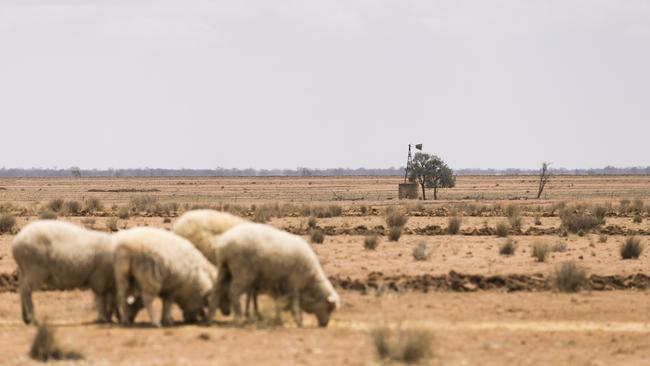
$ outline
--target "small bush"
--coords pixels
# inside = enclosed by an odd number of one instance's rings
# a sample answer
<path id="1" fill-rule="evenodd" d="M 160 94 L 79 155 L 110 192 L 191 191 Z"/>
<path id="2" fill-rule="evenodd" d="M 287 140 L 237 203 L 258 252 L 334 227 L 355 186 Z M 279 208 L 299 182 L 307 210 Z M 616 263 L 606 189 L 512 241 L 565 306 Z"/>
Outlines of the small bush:
<path id="1" fill-rule="evenodd" d="M 115 218 L 109 218 L 108 220 L 107 218 L 105 225 L 107 230 L 111 232 L 115 232 L 118 231 L 118 220 Z"/>
<path id="2" fill-rule="evenodd" d="M 608 236 L 605 234 L 600 234 L 598 240 L 599 243 L 606 243 L 608 239 Z"/>
<path id="3" fill-rule="evenodd" d="M 634 236 L 631 236 L 626 238 L 624 242 L 620 247 L 620 253 L 621 257 L 625 260 L 630 259 L 638 259 L 641 254 L 642 254 L 644 247 L 640 239 Z"/>
<path id="4" fill-rule="evenodd" d="M 14 216 L 8 213 L 4 213 L 0 215 L 0 234 L 8 233 L 12 232 L 16 223 L 16 220 Z"/>
<path id="5" fill-rule="evenodd" d="M 604 224 L 604 219 L 582 213 L 571 212 L 570 210 L 563 210 L 560 214 L 561 223 L 561 227 L 573 233 L 579 233 L 581 230 L 584 233 L 592 230 Z"/>
<path id="6" fill-rule="evenodd" d="M 117 217 L 120 219 L 126 220 L 127 219 L 130 217 L 130 213 L 128 208 L 126 207 L 120 207 L 117 212 Z"/>
<path id="7" fill-rule="evenodd" d="M 554 252 L 566 252 L 567 250 L 567 244 L 565 241 L 559 240 L 551 247 L 551 251 Z"/>
<path id="8" fill-rule="evenodd" d="M 632 221 L 634 222 L 632 223 L 642 223 L 643 219 L 642 221 L 642 217 L 639 213 L 635 214 Z"/>
<path id="9" fill-rule="evenodd" d="M 402 234 L 402 228 L 400 227 L 391 227 L 389 230 L 388 237 L 390 241 L 399 241 L 400 238 Z"/>
<path id="10" fill-rule="evenodd" d="M 459 231 L 461 226 L 462 220 L 462 218 L 457 216 L 453 216 L 455 217 L 450 217 L 448 220 L 448 225 L 447 230 L 448 234 L 452 235 L 456 235 Z"/>
<path id="11" fill-rule="evenodd" d="M 81 211 L 82 207 L 80 202 L 73 200 L 69 201 L 65 201 L 65 210 L 68 215 L 76 215 Z"/>
<path id="12" fill-rule="evenodd" d="M 49 209 L 45 209 L 39 213 L 39 218 L 43 220 L 52 220 L 57 218 L 57 214 L 56 213 Z"/>
<path id="13" fill-rule="evenodd" d="M 312 216 L 310 216 L 308 220 L 307 224 L 310 229 L 314 229 L 315 228 L 317 224 L 317 220 L 316 217 Z"/>
<path id="14" fill-rule="evenodd" d="M 51 200 L 50 200 L 47 205 L 47 206 L 51 211 L 55 212 L 59 212 L 63 209 L 64 205 L 64 200 L 60 198 L 56 198 Z"/>
<path id="15" fill-rule="evenodd" d="M 540 241 L 536 241 L 532 246 L 532 250 L 531 252 L 533 257 L 539 262 L 544 262 L 546 259 L 550 250 L 549 246 L 546 242 Z"/>
<path id="16" fill-rule="evenodd" d="M 364 239 L 364 248 L 367 250 L 374 250 L 378 247 L 379 241 L 379 237 L 376 235 L 367 235 Z"/>
<path id="17" fill-rule="evenodd" d="M 419 261 L 423 261 L 428 259 L 430 255 L 429 251 L 428 250 L 428 246 L 426 242 L 422 241 L 423 242 L 419 242 L 413 250 L 412 254 L 415 260 Z"/>
<path id="18" fill-rule="evenodd" d="M 157 197 L 149 195 L 142 195 L 140 196 L 132 197 L 130 200 L 130 205 L 133 211 L 137 212 L 141 212 L 154 213 L 160 210 L 160 206 L 159 201 Z"/>
<path id="19" fill-rule="evenodd" d="M 517 244 L 515 240 L 509 238 L 501 245 L 499 249 L 499 253 L 500 255 L 509 256 L 514 255 L 515 252 L 517 248 Z"/>
<path id="20" fill-rule="evenodd" d="M 171 223 L 171 218 L 167 217 L 165 217 L 162 222 L 164 223 L 162 224 Z"/>
<path id="21" fill-rule="evenodd" d="M 577 292 L 583 287 L 586 282 L 587 278 L 585 269 L 578 265 L 573 261 L 567 261 L 556 267 L 552 276 L 552 281 L 556 289 L 562 292 Z"/>
<path id="22" fill-rule="evenodd" d="M 396 227 L 403 228 L 406 224 L 408 220 L 408 216 L 396 207 L 394 206 L 389 206 L 386 210 L 385 217 L 387 225 L 390 228 Z"/>
<path id="23" fill-rule="evenodd" d="M 643 210 L 644 206 L 644 202 L 640 199 L 635 199 L 631 204 L 630 208 L 632 212 L 641 213 Z"/>
<path id="24" fill-rule="evenodd" d="M 593 210 L 593 214 L 596 219 L 600 222 L 604 222 L 606 217 L 607 212 L 607 208 L 605 206 L 597 205 Z"/>
<path id="25" fill-rule="evenodd" d="M 431 345 L 433 337 L 430 332 L 426 330 L 408 329 L 400 329 L 393 331 L 386 327 L 380 327 L 371 331 L 371 336 L 378 358 L 383 359 L 387 359 L 398 362 L 410 363 L 417 363 L 425 359 L 430 358 L 433 354 Z"/>
<path id="26" fill-rule="evenodd" d="M 316 229 L 311 232 L 311 241 L 312 243 L 321 244 L 324 242 L 325 235 L 323 231 L 319 229 Z"/>
<path id="27" fill-rule="evenodd" d="M 498 222 L 496 226 L 496 233 L 497 237 L 507 237 L 509 233 L 509 227 L 507 223 L 503 221 L 499 222 Z"/>
<path id="28" fill-rule="evenodd" d="M 509 216 L 508 218 L 508 222 L 511 228 L 512 229 L 516 231 L 520 231 L 522 226 L 522 217 L 519 215 L 515 215 L 513 216 Z"/>
<path id="29" fill-rule="evenodd" d="M 30 350 L 29 354 L 32 359 L 43 362 L 46 362 L 50 360 L 78 360 L 84 358 L 83 354 L 79 352 L 63 348 L 59 345 L 55 337 L 55 329 L 48 325 L 46 321 L 39 325 Z"/>
<path id="30" fill-rule="evenodd" d="M 263 209 L 262 209 L 257 208 L 254 212 L 252 220 L 253 221 L 257 223 L 265 223 L 270 220 L 271 216 L 269 212 Z"/>
<path id="31" fill-rule="evenodd" d="M 97 198 L 93 197 L 90 197 L 85 200 L 84 204 L 85 206 L 85 210 L 90 213 L 98 212 L 99 211 L 103 211 L 104 207 L 102 202 Z"/>
<path id="32" fill-rule="evenodd" d="M 539 215 L 536 215 L 534 219 L 534 225 L 537 226 L 541 226 L 542 224 L 542 223 L 541 219 Z"/>
<path id="33" fill-rule="evenodd" d="M 82 220 L 81 218 L 81 223 L 87 228 L 94 228 L 96 221 L 94 218 L 83 218 Z"/>

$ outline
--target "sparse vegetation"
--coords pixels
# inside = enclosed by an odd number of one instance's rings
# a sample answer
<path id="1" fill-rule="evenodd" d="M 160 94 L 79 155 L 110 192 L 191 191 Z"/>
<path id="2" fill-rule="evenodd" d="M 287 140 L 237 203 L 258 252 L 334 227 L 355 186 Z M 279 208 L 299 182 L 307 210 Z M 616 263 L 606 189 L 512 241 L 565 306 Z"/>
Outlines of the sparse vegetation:
<path id="1" fill-rule="evenodd" d="M 589 215 L 585 213 L 573 211 L 568 209 L 565 209 L 560 212 L 561 226 L 570 232 L 575 233 L 579 233 L 582 231 L 583 234 L 592 230 L 604 224 L 604 218 L 600 218 L 594 215 Z"/>
<path id="2" fill-rule="evenodd" d="M 312 230 L 310 238 L 312 243 L 318 244 L 322 244 L 324 242 L 325 236 L 325 235 L 323 231 L 319 229 Z"/>
<path id="3" fill-rule="evenodd" d="M 379 238 L 377 235 L 373 234 L 371 235 L 367 235 L 364 239 L 364 248 L 367 250 L 375 250 L 378 246 L 379 242 Z"/>
<path id="4" fill-rule="evenodd" d="M 143 195 L 139 196 L 133 197 L 130 200 L 131 209 L 135 212 L 149 212 L 151 213 L 158 212 L 160 207 L 158 198 L 154 196 L 148 195 Z"/>
<path id="5" fill-rule="evenodd" d="M 608 239 L 608 236 L 605 234 L 600 234 L 598 238 L 598 242 L 601 243 L 606 243 Z"/>
<path id="6" fill-rule="evenodd" d="M 400 328 L 394 331 L 386 327 L 380 327 L 371 331 L 371 336 L 378 358 L 383 359 L 411 364 L 420 362 L 433 356 L 432 345 L 433 338 L 430 332 L 426 330 L 410 329 L 406 329 Z"/>
<path id="7" fill-rule="evenodd" d="M 317 220 L 315 216 L 310 216 L 307 222 L 307 224 L 308 228 L 313 229 L 317 226 Z"/>
<path id="8" fill-rule="evenodd" d="M 631 201 L 628 199 L 621 199 L 619 202 L 619 211 L 618 209 L 619 214 L 624 215 L 628 213 L 630 209 L 630 205 Z"/>
<path id="9" fill-rule="evenodd" d="M 401 228 L 405 226 L 408 220 L 408 216 L 404 213 L 398 208 L 394 206 L 389 206 L 386 210 L 385 217 L 387 226 L 390 228 L 397 227 Z"/>
<path id="10" fill-rule="evenodd" d="M 120 219 L 126 220 L 127 219 L 130 217 L 130 213 L 128 208 L 126 207 L 120 207 L 117 212 L 117 217 Z"/>
<path id="11" fill-rule="evenodd" d="M 118 231 L 118 220 L 115 218 L 110 218 L 106 220 L 105 224 L 107 231 L 114 232 Z"/>
<path id="12" fill-rule="evenodd" d="M 517 248 L 517 242 L 511 238 L 508 238 L 499 248 L 499 253 L 500 255 L 509 256 L 514 255 L 515 252 Z"/>
<path id="13" fill-rule="evenodd" d="M 461 226 L 462 220 L 462 218 L 458 216 L 453 216 L 448 219 L 448 222 L 447 233 L 451 235 L 455 235 L 458 234 Z"/>
<path id="14" fill-rule="evenodd" d="M 541 226 L 542 224 L 542 223 L 541 219 L 539 215 L 536 215 L 534 218 L 534 225 L 537 226 Z"/>
<path id="15" fill-rule="evenodd" d="M 554 252 L 566 252 L 567 250 L 567 242 L 562 240 L 558 240 L 551 248 L 551 251 Z"/>
<path id="16" fill-rule="evenodd" d="M 545 262 L 546 259 L 550 250 L 550 249 L 549 245 L 545 242 L 540 240 L 533 242 L 531 249 L 531 253 L 534 258 L 539 262 Z"/>
<path id="17" fill-rule="evenodd" d="M 78 360 L 84 358 L 83 354 L 77 351 L 64 348 L 57 342 L 55 335 L 55 329 L 45 321 L 38 326 L 29 354 L 31 358 L 38 361 L 45 362 L 52 360 Z"/>
<path id="18" fill-rule="evenodd" d="M 50 200 L 47 205 L 47 208 L 53 212 L 61 212 L 64 207 L 64 200 L 60 198 L 57 198 Z"/>
<path id="19" fill-rule="evenodd" d="M 415 260 L 419 261 L 423 261 L 428 259 L 430 255 L 430 253 L 428 250 L 428 246 L 426 242 L 422 241 L 417 244 L 412 253 Z"/>
<path id="20" fill-rule="evenodd" d="M 644 249 L 644 245 L 639 238 L 634 236 L 631 236 L 626 238 L 622 245 L 620 247 L 620 252 L 621 258 L 625 260 L 630 259 L 638 259 L 642 253 Z"/>
<path id="21" fill-rule="evenodd" d="M 640 199 L 635 199 L 631 204 L 630 209 L 632 212 L 641 213 L 643 210 L 644 206 L 644 202 Z"/>
<path id="22" fill-rule="evenodd" d="M 163 221 L 163 224 L 171 223 L 171 218 L 167 217 L 164 217 L 162 223 Z"/>
<path id="23" fill-rule="evenodd" d="M 16 221 L 15 217 L 12 214 L 8 213 L 4 213 L 0 214 L 0 234 L 9 233 L 11 233 L 15 227 Z"/>
<path id="24" fill-rule="evenodd" d="M 89 228 L 94 228 L 94 226 L 96 222 L 95 218 L 87 217 L 89 218 L 85 218 L 81 219 L 81 222 L 84 227 Z"/>
<path id="25" fill-rule="evenodd" d="M 636 224 L 642 223 L 643 220 L 641 215 L 638 213 L 636 214 L 635 214 L 632 221 L 634 222 L 632 223 L 638 223 Z"/>
<path id="26" fill-rule="evenodd" d="M 39 214 L 39 219 L 44 220 L 52 220 L 57 218 L 57 214 L 53 211 L 49 209 L 43 209 Z"/>
<path id="27" fill-rule="evenodd" d="M 96 212 L 103 211 L 104 207 L 102 202 L 97 198 L 93 197 L 89 197 L 84 201 L 85 210 L 90 213 L 94 213 Z"/>
<path id="28" fill-rule="evenodd" d="M 390 229 L 389 227 L 388 237 L 390 241 L 399 241 L 400 238 L 402 234 L 402 228 L 400 227 L 391 227 Z"/>
<path id="29" fill-rule="evenodd" d="M 81 211 L 82 207 L 81 203 L 75 200 L 65 201 L 65 212 L 69 215 L 77 215 Z"/>
<path id="30" fill-rule="evenodd" d="M 583 287 L 587 279 L 586 270 L 573 261 L 568 261 L 562 263 L 556 267 L 552 276 L 552 281 L 555 288 L 562 292 L 577 292 Z"/>
<path id="31" fill-rule="evenodd" d="M 509 233 L 509 227 L 508 223 L 504 222 L 505 221 L 501 221 L 497 223 L 496 228 L 496 233 L 497 237 L 507 237 Z"/>

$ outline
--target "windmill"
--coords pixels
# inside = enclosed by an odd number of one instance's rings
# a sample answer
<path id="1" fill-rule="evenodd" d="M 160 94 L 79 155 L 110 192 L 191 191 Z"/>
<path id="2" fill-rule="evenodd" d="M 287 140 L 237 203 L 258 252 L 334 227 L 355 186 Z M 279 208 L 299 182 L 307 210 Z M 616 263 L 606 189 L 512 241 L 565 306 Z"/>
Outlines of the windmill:
<path id="1" fill-rule="evenodd" d="M 422 144 L 409 144 L 408 147 L 408 153 L 406 166 L 405 171 L 404 183 L 407 183 L 408 174 L 411 167 L 412 159 L 412 147 L 416 147 L 414 148 L 422 152 Z"/>

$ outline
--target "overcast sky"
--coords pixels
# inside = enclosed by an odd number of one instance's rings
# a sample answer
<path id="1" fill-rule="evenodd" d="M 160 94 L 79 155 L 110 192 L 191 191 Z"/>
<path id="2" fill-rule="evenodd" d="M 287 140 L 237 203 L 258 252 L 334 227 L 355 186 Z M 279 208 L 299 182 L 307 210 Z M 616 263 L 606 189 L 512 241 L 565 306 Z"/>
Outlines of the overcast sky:
<path id="1" fill-rule="evenodd" d="M 550 160 L 556 167 L 650 166 L 650 0 L 605 1 L 567 0 L 522 1 L 350 0 L 333 1 L 199 0 L 152 1 L 122 0 L 0 0 L 0 167 L 129 168 L 141 167 L 200 168 L 390 167 L 404 165 L 407 143 L 423 143 L 426 151 L 441 156 L 453 168 L 530 168 Z"/>

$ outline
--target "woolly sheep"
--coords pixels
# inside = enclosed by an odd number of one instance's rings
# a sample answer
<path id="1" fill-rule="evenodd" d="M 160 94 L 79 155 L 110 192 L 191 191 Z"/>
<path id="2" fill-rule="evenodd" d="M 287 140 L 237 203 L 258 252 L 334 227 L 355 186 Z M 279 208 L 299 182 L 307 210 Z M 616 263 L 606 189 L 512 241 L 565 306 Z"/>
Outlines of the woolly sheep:
<path id="1" fill-rule="evenodd" d="M 12 252 L 19 270 L 19 287 L 23 321 L 28 324 L 34 322 L 34 307 L 31 293 L 46 285 L 51 289 L 67 290 L 72 289 L 91 289 L 95 296 L 99 322 L 109 322 L 115 309 L 115 287 L 113 271 L 113 251 L 114 247 L 109 234 L 86 229 L 67 222 L 51 220 L 44 220 L 27 224 L 14 238 L 12 244 Z M 130 306 L 129 317 L 135 316 Z"/>
<path id="2" fill-rule="evenodd" d="M 216 305 L 224 306 L 229 303 L 238 321 L 242 315 L 238 297 L 245 293 L 256 292 L 270 294 L 276 301 L 276 321 L 280 322 L 280 299 L 288 299 L 293 318 L 298 326 L 302 325 L 301 309 L 317 317 L 319 326 L 327 326 L 331 313 L 340 306 L 340 299 L 324 272 L 315 254 L 307 242 L 300 237 L 263 224 L 248 223 L 239 225 L 227 231 L 216 240 L 219 274 L 209 314 L 214 314 Z M 229 298 L 229 302 L 215 300 Z"/>
<path id="3" fill-rule="evenodd" d="M 127 306 L 127 294 L 136 290 L 140 295 L 144 306 L 148 313 L 151 323 L 156 326 L 173 324 L 170 315 L 171 303 L 176 302 L 183 311 L 185 320 L 193 320 L 205 314 L 204 310 L 208 305 L 217 274 L 216 268 L 187 240 L 173 233 L 158 228 L 138 227 L 113 234 L 115 243 L 114 264 L 115 279 L 117 290 L 117 304 L 121 311 Z M 163 303 L 162 316 L 160 322 L 156 318 L 152 303 L 156 296 L 161 296 Z M 122 319 L 125 325 L 130 324 L 130 319 Z"/>

